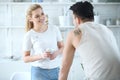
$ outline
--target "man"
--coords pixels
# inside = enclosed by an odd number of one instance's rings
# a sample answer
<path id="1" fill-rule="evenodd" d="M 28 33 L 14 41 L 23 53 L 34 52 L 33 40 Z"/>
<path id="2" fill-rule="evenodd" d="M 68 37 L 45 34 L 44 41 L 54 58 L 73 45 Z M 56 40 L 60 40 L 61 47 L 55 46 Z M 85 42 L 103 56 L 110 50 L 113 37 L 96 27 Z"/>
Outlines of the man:
<path id="1" fill-rule="evenodd" d="M 117 45 L 116 40 L 112 32 L 105 26 L 101 24 L 94 23 L 94 17 L 93 8 L 92 4 L 86 1 L 84 2 L 78 2 L 70 7 L 70 11 L 71 9 L 73 12 L 73 22 L 75 26 L 75 29 L 73 30 L 68 34 L 66 43 L 65 47 L 63 51 L 63 57 L 62 64 L 59 75 L 59 80 L 67 80 L 68 75 L 73 59 L 75 50 L 77 50 L 78 53 L 76 54 L 80 54 L 80 57 L 82 61 L 82 63 L 87 80 L 120 80 L 120 53 Z"/>

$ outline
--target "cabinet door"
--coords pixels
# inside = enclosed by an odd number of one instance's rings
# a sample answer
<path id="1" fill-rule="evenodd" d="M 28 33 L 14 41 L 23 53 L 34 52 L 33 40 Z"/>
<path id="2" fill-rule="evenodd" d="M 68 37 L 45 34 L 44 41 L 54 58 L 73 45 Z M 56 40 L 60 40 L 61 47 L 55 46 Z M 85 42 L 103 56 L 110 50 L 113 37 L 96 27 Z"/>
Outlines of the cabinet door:
<path id="1" fill-rule="evenodd" d="M 0 26 L 6 26 L 7 24 L 8 19 L 7 18 L 7 6 L 4 4 L 0 4 Z"/>
<path id="2" fill-rule="evenodd" d="M 25 21 L 27 20 L 25 20 L 26 16 L 25 18 L 26 14 L 26 11 L 28 7 L 28 5 L 23 5 L 20 4 L 16 5 L 11 5 L 11 21 L 12 19 L 11 24 L 13 26 L 24 26 L 25 25 Z"/>
<path id="3" fill-rule="evenodd" d="M 113 32 L 115 36 L 119 49 L 120 51 L 120 27 L 110 27 L 110 28 Z"/>

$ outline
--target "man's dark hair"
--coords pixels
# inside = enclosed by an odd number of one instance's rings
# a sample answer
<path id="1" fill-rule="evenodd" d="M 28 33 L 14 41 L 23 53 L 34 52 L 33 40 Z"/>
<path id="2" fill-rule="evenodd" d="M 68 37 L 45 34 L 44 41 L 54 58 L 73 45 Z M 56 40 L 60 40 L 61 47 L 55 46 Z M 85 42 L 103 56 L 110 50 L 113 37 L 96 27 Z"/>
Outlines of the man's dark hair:
<path id="1" fill-rule="evenodd" d="M 94 8 L 92 4 L 90 2 L 86 1 L 82 2 L 83 1 L 79 2 L 78 2 L 74 4 L 70 7 L 70 10 L 72 10 L 74 15 L 76 15 L 76 16 L 81 18 L 83 20 L 94 20 L 94 14 L 93 10 Z"/>

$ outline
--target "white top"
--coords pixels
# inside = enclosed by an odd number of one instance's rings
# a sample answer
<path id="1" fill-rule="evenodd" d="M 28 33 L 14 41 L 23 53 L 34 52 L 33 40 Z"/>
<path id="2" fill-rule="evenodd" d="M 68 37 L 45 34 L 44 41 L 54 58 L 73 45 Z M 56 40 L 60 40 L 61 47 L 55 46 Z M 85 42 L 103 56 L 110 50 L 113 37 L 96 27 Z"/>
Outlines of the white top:
<path id="1" fill-rule="evenodd" d="M 45 32 L 41 33 L 36 32 L 32 29 L 26 33 L 23 44 L 23 50 L 26 51 L 31 51 L 32 54 L 31 55 L 39 54 L 43 54 L 43 53 L 47 48 L 47 50 L 50 49 L 55 51 L 58 50 L 57 42 L 60 41 L 62 41 L 62 37 L 60 31 L 57 27 L 54 26 L 54 27 L 50 25 L 48 25 L 48 28 Z M 58 61 L 60 61 L 59 56 L 57 57 L 53 60 L 46 59 L 33 62 L 32 61 L 32 66 L 34 66 L 46 69 L 50 69 L 58 67 L 60 62 Z M 32 52 L 31 50 L 32 48 Z"/>
<path id="2" fill-rule="evenodd" d="M 82 36 L 78 47 L 77 47 L 76 51 L 79 52 L 80 57 L 82 61 L 82 65 L 83 64 L 86 77 L 90 80 L 120 80 L 120 53 L 118 47 L 116 43 L 116 40 L 112 32 L 112 31 L 109 30 L 106 26 L 99 24 L 98 24 L 91 22 L 88 22 L 81 24 L 79 28 L 80 28 L 82 32 Z"/>

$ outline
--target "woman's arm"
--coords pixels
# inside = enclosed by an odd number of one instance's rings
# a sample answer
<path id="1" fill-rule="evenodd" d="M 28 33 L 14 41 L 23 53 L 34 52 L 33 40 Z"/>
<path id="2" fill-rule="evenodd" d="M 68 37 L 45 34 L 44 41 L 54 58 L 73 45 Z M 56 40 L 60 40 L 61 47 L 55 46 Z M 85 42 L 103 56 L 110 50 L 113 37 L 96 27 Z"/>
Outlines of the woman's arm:
<path id="1" fill-rule="evenodd" d="M 63 53 L 64 44 L 63 41 L 59 41 L 61 42 L 57 42 L 58 50 L 53 53 L 50 58 L 50 60 L 52 60 L 56 58 L 59 54 Z"/>
<path id="2" fill-rule="evenodd" d="M 67 80 L 68 75 L 70 67 L 72 63 L 74 55 L 75 49 L 72 43 L 73 41 L 73 32 L 70 32 L 68 35 L 66 42 L 65 47 L 63 51 L 63 57 L 62 64 L 59 75 L 59 80 Z"/>
<path id="3" fill-rule="evenodd" d="M 23 58 L 24 62 L 28 63 L 26 62 L 32 62 L 42 59 L 48 58 L 50 53 L 44 53 L 40 55 L 30 55 L 30 51 L 25 51 L 24 54 Z"/>
<path id="4" fill-rule="evenodd" d="M 24 62 L 28 63 L 26 62 L 32 62 L 40 59 L 40 56 L 36 55 L 38 56 L 30 56 L 30 51 L 25 51 L 24 54 L 23 58 Z"/>
<path id="5" fill-rule="evenodd" d="M 57 42 L 57 45 L 59 49 L 58 49 L 57 53 L 59 54 L 63 53 L 64 44 L 62 40 L 61 42 Z"/>

